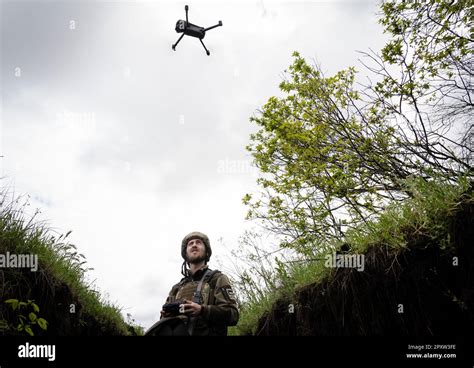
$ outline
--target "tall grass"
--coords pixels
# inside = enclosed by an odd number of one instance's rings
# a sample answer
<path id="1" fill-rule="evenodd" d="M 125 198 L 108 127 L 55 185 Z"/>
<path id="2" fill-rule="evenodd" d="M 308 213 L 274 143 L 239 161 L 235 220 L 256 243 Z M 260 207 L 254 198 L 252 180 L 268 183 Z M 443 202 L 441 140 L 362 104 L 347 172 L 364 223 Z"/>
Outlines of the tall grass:
<path id="1" fill-rule="evenodd" d="M 274 252 L 262 250 L 266 247 L 256 240 L 260 236 L 255 233 L 251 236 L 242 237 L 240 250 L 233 256 L 242 260 L 243 265 L 239 274 L 232 277 L 239 296 L 241 315 L 238 325 L 231 330 L 232 335 L 251 334 L 255 332 L 259 318 L 269 311 L 275 301 L 281 298 L 296 303 L 296 291 L 300 288 L 311 284 L 320 283 L 325 279 L 330 278 L 334 269 L 325 266 L 326 256 L 333 253 L 344 244 L 348 244 L 352 253 L 364 253 L 371 247 L 381 246 L 394 251 L 401 251 L 410 244 L 414 244 L 413 239 L 420 238 L 429 239 L 431 244 L 435 244 L 443 249 L 452 246 L 450 235 L 451 220 L 461 204 L 473 201 L 472 185 L 467 178 L 461 177 L 454 183 L 441 179 L 427 181 L 422 178 L 409 178 L 403 184 L 410 196 L 402 202 L 395 202 L 387 207 L 376 220 L 370 221 L 354 229 L 347 231 L 344 238 L 331 243 L 317 244 L 313 255 L 306 256 L 285 252 L 279 257 L 274 256 Z"/>
<path id="2" fill-rule="evenodd" d="M 442 249 L 451 246 L 451 241 L 449 233 L 450 220 L 462 203 L 472 201 L 472 185 L 466 177 L 460 177 L 455 184 L 443 179 L 432 180 L 428 181 L 422 178 L 411 178 L 403 182 L 407 192 L 412 195 L 404 201 L 391 204 L 377 221 L 372 221 L 363 226 L 349 231 L 346 235 L 346 241 L 351 244 L 352 249 L 357 252 L 363 252 L 373 244 L 384 244 L 387 248 L 398 249 L 407 247 L 408 241 L 416 237 L 425 237 L 435 241 Z"/>
<path id="3" fill-rule="evenodd" d="M 46 223 L 37 220 L 38 211 L 31 215 L 27 216 L 28 199 L 18 197 L 14 198 L 5 189 L 0 195 L 0 254 L 32 254 L 38 256 L 38 271 L 26 273 L 22 270 L 12 268 L 0 269 L 0 274 L 3 284 L 0 293 L 0 320 L 9 319 L 4 303 L 6 299 L 13 298 L 20 300 L 24 300 L 38 284 L 47 285 L 41 292 L 43 304 L 54 305 L 54 301 L 49 300 L 55 295 L 57 289 L 66 287 L 77 303 L 82 308 L 81 315 L 94 319 L 98 326 L 108 326 L 118 335 L 127 335 L 134 332 L 139 334 L 141 329 L 137 326 L 132 327 L 124 321 L 119 307 L 106 300 L 94 284 L 87 281 L 87 271 L 92 270 L 86 266 L 85 256 L 79 252 L 76 246 L 67 241 L 71 230 L 65 234 L 59 234 L 52 230 Z M 11 329 L 12 321 L 7 321 L 11 330 L 3 333 L 12 333 Z M 78 323 L 88 323 L 83 320 Z M 54 312 L 41 310 L 48 313 Z"/>

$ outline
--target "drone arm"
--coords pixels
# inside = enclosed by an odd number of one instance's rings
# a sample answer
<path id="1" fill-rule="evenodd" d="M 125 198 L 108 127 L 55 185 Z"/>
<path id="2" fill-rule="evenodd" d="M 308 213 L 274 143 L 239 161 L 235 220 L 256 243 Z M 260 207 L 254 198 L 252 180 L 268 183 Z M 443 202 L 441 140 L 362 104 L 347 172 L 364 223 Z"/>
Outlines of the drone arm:
<path id="1" fill-rule="evenodd" d="M 177 42 L 176 43 L 172 45 L 172 49 L 175 50 L 176 47 L 181 40 L 184 36 L 185 34 L 183 33 L 179 38 Z"/>
<path id="2" fill-rule="evenodd" d="M 207 49 L 203 42 L 201 38 L 199 38 L 199 39 L 207 54 L 209 57 L 210 53 L 208 49 Z"/>
<path id="3" fill-rule="evenodd" d="M 205 32 L 212 29 L 217 27 L 222 26 L 222 21 L 219 21 L 219 23 L 215 25 L 204 29 L 204 33 Z"/>

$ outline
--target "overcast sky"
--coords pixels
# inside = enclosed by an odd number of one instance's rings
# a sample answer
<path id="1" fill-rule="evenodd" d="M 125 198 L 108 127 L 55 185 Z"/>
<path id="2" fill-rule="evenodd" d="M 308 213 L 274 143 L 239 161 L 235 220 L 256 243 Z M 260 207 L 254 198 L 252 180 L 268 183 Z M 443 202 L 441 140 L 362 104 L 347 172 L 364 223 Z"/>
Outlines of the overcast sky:
<path id="1" fill-rule="evenodd" d="M 210 266 L 216 268 L 216 256 L 224 260 L 245 229 L 253 225 L 244 221 L 246 210 L 241 200 L 245 193 L 255 191 L 256 172 L 250 168 L 250 158 L 245 149 L 251 132 L 256 131 L 248 119 L 273 95 L 278 95 L 283 71 L 291 64 L 293 51 L 299 51 L 308 61 L 317 60 L 328 75 L 350 66 L 359 66 L 357 50 L 380 49 L 385 39 L 377 22 L 377 0 L 349 1 L 275 1 L 213 2 L 189 1 L 189 21 L 200 26 L 211 26 L 222 20 L 223 26 L 207 32 L 204 42 L 212 54 L 208 57 L 197 38 L 184 37 L 174 52 L 170 46 L 180 37 L 174 30 L 176 20 L 185 18 L 184 2 L 89 2 L 81 1 L 59 2 L 1 2 L 1 80 L 0 169 L 3 186 L 8 185 L 18 194 L 30 194 L 30 214 L 38 207 L 41 211 L 39 219 L 47 220 L 51 227 L 62 233 L 72 230 L 70 238 L 94 269 L 90 276 L 103 293 L 146 328 L 159 318 L 159 311 L 172 285 L 180 280 L 180 242 L 188 232 L 198 230 L 209 235 L 214 254 Z M 220 237 L 228 249 L 218 247 Z"/>

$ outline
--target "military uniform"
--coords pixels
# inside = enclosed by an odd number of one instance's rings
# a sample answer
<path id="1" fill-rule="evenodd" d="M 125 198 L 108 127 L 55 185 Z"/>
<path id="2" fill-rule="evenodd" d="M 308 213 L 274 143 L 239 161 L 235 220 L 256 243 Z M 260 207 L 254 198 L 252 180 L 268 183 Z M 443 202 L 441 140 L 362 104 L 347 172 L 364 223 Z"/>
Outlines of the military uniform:
<path id="1" fill-rule="evenodd" d="M 162 318 L 149 329 L 145 334 L 151 336 L 175 336 L 179 335 L 210 336 L 214 335 L 221 336 L 227 336 L 227 326 L 237 325 L 239 314 L 234 294 L 227 277 L 219 271 L 209 271 L 207 264 L 212 254 L 209 238 L 201 232 L 192 232 L 185 236 L 181 244 L 181 254 L 184 260 L 181 272 L 184 277 L 178 284 L 174 285 L 165 303 L 172 303 L 173 308 L 180 307 L 188 300 L 201 305 L 201 310 L 198 316 L 193 317 L 180 311 L 179 313 L 173 309 L 173 313 L 169 312 L 163 313 L 166 305 L 163 306 Z M 189 260 L 186 253 L 188 242 L 194 239 L 200 239 L 205 249 L 201 260 Z M 192 261 L 194 265 L 205 263 L 202 267 L 192 274 L 186 266 L 190 264 Z M 198 245 L 193 252 L 197 254 L 196 249 L 203 249 Z M 201 287 L 200 293 L 196 291 Z"/>
<path id="2" fill-rule="evenodd" d="M 227 276 L 216 270 L 209 280 L 203 284 L 201 292 L 202 298 L 202 309 L 200 315 L 194 318 L 194 322 L 193 335 L 197 336 L 210 335 L 216 335 L 223 336 L 227 335 L 227 326 L 232 326 L 237 324 L 239 318 L 239 314 L 234 294 Z M 191 276 L 184 277 L 178 284 L 173 286 L 166 301 L 168 303 L 184 300 L 193 300 L 193 297 L 198 287 L 199 282 L 203 277 L 209 266 L 205 265 Z M 188 324 L 193 319 L 181 314 L 180 317 Z"/>

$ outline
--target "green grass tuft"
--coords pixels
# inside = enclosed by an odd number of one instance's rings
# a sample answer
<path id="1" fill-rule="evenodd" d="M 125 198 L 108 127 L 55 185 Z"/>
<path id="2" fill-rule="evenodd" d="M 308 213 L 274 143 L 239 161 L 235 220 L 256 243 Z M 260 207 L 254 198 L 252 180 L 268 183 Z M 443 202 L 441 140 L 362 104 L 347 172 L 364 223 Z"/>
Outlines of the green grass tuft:
<path id="1" fill-rule="evenodd" d="M 9 299 L 27 300 L 31 299 L 35 300 L 49 324 L 47 333 L 51 335 L 57 334 L 116 335 L 142 334 L 141 326 L 132 326 L 124 321 L 119 307 L 106 300 L 95 286 L 86 280 L 87 270 L 85 256 L 79 252 L 76 246 L 67 241 L 70 232 L 58 235 L 44 223 L 35 220 L 37 213 L 29 217 L 25 213 L 29 202 L 20 203 L 21 199 L 17 198 L 7 203 L 8 192 L 4 191 L 0 195 L 0 254 L 32 254 L 38 256 L 38 272 L 32 272 L 28 269 L 12 268 L 0 269 L 0 278 L 4 280 L 0 296 L 0 318 L 3 328 L 0 333 L 7 334 L 17 334 L 12 314 L 4 302 Z M 74 305 L 78 310 L 74 313 L 70 313 L 70 305 Z M 58 326 L 64 322 L 62 329 Z M 51 323 L 54 319 L 57 324 Z"/>

